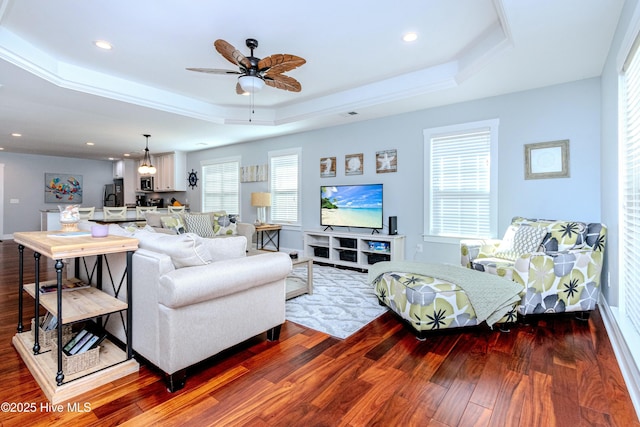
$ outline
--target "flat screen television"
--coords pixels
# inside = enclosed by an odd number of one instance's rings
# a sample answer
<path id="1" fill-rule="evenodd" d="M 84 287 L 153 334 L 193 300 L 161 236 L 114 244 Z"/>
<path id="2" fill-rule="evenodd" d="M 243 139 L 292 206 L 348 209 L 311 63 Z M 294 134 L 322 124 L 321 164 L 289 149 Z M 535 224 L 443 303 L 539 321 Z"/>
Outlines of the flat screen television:
<path id="1" fill-rule="evenodd" d="M 321 186 L 321 225 L 327 227 L 333 227 L 337 226 L 344 227 L 370 228 L 375 230 L 383 228 L 383 184 L 361 184 L 357 185 Z"/>

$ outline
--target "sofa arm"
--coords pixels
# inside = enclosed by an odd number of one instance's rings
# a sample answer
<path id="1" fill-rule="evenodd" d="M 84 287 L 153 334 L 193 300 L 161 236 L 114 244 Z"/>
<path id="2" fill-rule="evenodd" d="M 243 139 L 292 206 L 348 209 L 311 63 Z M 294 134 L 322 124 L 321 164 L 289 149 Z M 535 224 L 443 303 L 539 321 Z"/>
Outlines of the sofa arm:
<path id="1" fill-rule="evenodd" d="M 461 265 L 464 267 L 471 268 L 471 262 L 477 258 L 481 258 L 492 257 L 502 241 L 497 239 L 469 240 L 460 240 L 461 256 Z"/>
<path id="2" fill-rule="evenodd" d="M 523 255 L 515 261 L 513 280 L 525 285 L 525 293 L 521 310 L 522 314 L 527 314 L 547 312 L 584 311 L 593 310 L 597 302 L 599 290 L 603 260 L 603 252 L 586 249 L 579 249 L 557 252 L 539 252 Z"/>
<path id="3" fill-rule="evenodd" d="M 171 271 L 160 277 L 159 286 L 159 303 L 170 308 L 177 308 L 188 305 L 199 303 L 234 293 L 240 292 L 285 278 L 291 272 L 292 266 L 290 257 L 284 253 L 271 253 L 239 258 L 215 262 L 208 265 L 185 268 Z M 283 299 L 285 298 L 283 285 Z"/>
<path id="4" fill-rule="evenodd" d="M 237 233 L 245 237 L 247 241 L 247 245 L 249 246 L 253 240 L 253 236 L 255 233 L 255 227 L 253 224 L 241 222 L 237 223 Z"/>

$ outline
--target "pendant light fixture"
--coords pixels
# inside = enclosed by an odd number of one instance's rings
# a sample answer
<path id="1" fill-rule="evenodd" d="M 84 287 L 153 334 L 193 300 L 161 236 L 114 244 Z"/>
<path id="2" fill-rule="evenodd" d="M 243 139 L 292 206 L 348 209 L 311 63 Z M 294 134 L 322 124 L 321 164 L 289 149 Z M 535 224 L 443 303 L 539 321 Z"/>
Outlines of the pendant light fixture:
<path id="1" fill-rule="evenodd" d="M 152 175 L 156 173 L 156 168 L 152 165 L 148 147 L 148 138 L 152 135 L 146 134 L 142 134 L 146 139 L 146 145 L 143 159 L 141 164 L 138 169 L 138 173 L 142 175 Z"/>

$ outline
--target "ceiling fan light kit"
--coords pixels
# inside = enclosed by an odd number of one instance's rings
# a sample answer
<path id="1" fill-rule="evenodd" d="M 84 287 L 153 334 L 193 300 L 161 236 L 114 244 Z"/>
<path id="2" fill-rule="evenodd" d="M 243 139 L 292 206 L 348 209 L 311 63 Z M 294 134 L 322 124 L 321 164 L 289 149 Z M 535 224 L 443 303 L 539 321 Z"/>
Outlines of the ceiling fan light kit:
<path id="1" fill-rule="evenodd" d="M 260 91 L 264 87 L 265 83 L 261 78 L 254 76 L 240 76 L 238 79 L 239 84 L 243 91 L 247 93 L 256 93 Z"/>

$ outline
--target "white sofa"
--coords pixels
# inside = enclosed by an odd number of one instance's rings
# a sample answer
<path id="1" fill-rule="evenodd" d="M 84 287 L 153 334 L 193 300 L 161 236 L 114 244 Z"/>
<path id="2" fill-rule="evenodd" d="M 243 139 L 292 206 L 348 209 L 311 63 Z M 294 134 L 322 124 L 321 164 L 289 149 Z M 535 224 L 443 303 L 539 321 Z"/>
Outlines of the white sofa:
<path id="1" fill-rule="evenodd" d="M 132 339 L 134 352 L 165 372 L 169 391 L 179 390 L 185 383 L 187 368 L 220 352 L 266 331 L 268 340 L 278 340 L 281 325 L 285 322 L 285 279 L 292 267 L 289 255 L 282 253 L 268 253 L 246 257 L 246 237 L 236 236 L 223 239 L 206 239 L 193 234 L 169 235 L 147 229 L 134 232 L 133 237 L 139 238 L 139 248 L 133 255 L 132 313 L 133 317 Z M 125 254 L 115 254 L 108 257 L 109 267 L 103 269 L 103 280 L 108 283 L 107 275 L 111 274 L 117 282 L 124 272 Z M 122 341 L 126 340 L 122 320 L 117 316 L 111 316 L 106 323 L 106 329 Z M 127 233 L 115 225 L 110 225 L 110 234 Z M 122 289 L 117 297 L 126 300 L 126 290 Z M 104 284 L 103 289 L 112 294 L 111 286 Z"/>

